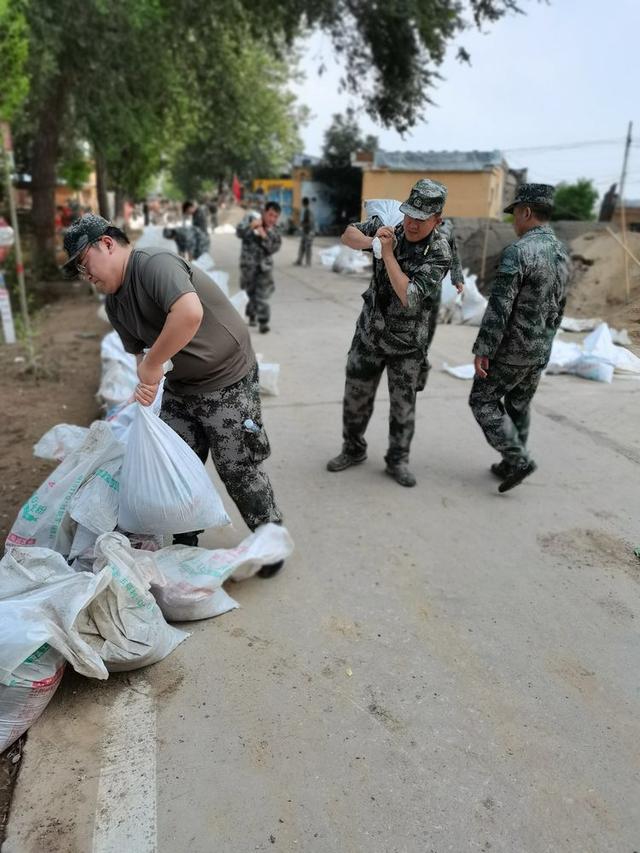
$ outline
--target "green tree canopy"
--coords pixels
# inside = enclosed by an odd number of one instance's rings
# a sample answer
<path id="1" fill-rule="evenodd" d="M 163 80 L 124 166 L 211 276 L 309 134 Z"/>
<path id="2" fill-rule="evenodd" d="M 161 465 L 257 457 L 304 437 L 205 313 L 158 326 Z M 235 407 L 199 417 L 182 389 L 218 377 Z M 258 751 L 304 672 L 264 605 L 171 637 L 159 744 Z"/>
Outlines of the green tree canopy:
<path id="1" fill-rule="evenodd" d="M 598 192 L 590 179 L 582 178 L 572 184 L 566 183 L 560 183 L 557 187 L 555 193 L 553 218 L 555 221 L 562 220 L 595 220 L 594 206 L 598 196 Z"/>
<path id="2" fill-rule="evenodd" d="M 335 167 L 345 167 L 351 165 L 351 154 L 358 150 L 376 150 L 378 143 L 377 136 L 369 135 L 363 136 L 357 121 L 354 109 L 349 107 L 344 115 L 335 113 L 331 124 L 325 132 L 322 153 L 323 162 L 328 166 Z"/>
<path id="3" fill-rule="evenodd" d="M 21 4 L 11 0 L 0 0 L 0 121 L 10 121 L 25 99 L 29 88 L 29 80 L 27 67 L 28 51 L 28 26 Z"/>

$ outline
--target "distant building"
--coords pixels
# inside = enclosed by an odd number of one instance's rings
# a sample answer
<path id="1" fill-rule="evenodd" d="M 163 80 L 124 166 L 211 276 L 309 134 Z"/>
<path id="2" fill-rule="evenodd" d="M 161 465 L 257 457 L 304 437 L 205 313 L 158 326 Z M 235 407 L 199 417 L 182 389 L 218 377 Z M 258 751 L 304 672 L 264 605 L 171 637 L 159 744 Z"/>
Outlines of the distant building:
<path id="1" fill-rule="evenodd" d="M 413 184 L 421 178 L 427 177 L 445 184 L 449 190 L 445 214 L 454 217 L 473 217 L 501 219 L 503 208 L 513 199 L 517 187 L 526 180 L 526 170 L 510 170 L 501 151 L 458 151 L 390 152 L 378 150 L 373 152 L 361 151 L 352 155 L 352 163 L 363 170 L 362 200 L 381 198 L 406 199 Z"/>

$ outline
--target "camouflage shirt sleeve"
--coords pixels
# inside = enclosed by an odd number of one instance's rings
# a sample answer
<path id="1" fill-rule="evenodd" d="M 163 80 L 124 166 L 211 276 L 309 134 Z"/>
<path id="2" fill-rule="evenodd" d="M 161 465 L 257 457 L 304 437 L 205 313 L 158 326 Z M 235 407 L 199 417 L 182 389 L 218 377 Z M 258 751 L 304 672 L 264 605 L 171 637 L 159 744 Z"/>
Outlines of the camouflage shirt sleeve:
<path id="1" fill-rule="evenodd" d="M 487 307 L 473 349 L 475 355 L 493 358 L 498 350 L 506 330 L 521 283 L 521 271 L 517 246 L 513 244 L 504 250 L 492 287 Z"/>
<path id="2" fill-rule="evenodd" d="M 447 242 L 443 240 L 433 246 L 431 254 L 426 258 L 424 263 L 415 269 L 404 273 L 410 278 L 407 288 L 407 308 L 412 309 L 418 308 L 424 301 L 433 302 L 439 291 L 443 279 L 451 266 L 451 252 Z"/>
<path id="3" fill-rule="evenodd" d="M 370 237 L 374 237 L 377 231 L 381 226 L 380 221 L 378 217 L 373 217 L 363 222 L 350 224 L 366 236 Z"/>
<path id="4" fill-rule="evenodd" d="M 459 284 L 464 284 L 464 276 L 456 242 L 455 236 L 452 232 L 449 241 L 451 252 L 451 280 L 454 285 Z"/>
<path id="5" fill-rule="evenodd" d="M 275 228 L 271 228 L 267 233 L 267 237 L 262 239 L 262 246 L 265 253 L 270 255 L 276 253 L 281 248 L 282 238 L 280 232 Z"/>

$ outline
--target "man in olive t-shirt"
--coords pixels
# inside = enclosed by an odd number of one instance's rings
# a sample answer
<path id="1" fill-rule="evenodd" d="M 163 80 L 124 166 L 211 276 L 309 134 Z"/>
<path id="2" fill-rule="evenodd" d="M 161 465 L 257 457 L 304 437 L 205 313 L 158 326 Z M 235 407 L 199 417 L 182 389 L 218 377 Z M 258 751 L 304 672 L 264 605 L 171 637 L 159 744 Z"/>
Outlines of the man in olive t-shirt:
<path id="1" fill-rule="evenodd" d="M 270 454 L 269 442 L 262 423 L 257 366 L 246 325 L 228 299 L 203 271 L 191 268 L 185 260 L 161 248 L 132 249 L 125 234 L 98 215 L 88 214 L 72 225 L 65 235 L 64 245 L 69 257 L 65 270 L 90 280 L 99 292 L 106 294 L 106 311 L 127 352 L 137 355 L 139 384 L 134 397 L 142 405 L 150 405 L 155 398 L 166 361 L 171 359 L 174 367 L 166 374 L 160 415 L 205 462 L 209 453 L 226 488 L 251 531 L 263 523 L 282 521 L 269 478 L 260 465 Z M 174 536 L 174 543 L 197 545 L 199 531 Z M 282 563 L 264 567 L 259 573 L 268 577 L 280 568 Z"/>

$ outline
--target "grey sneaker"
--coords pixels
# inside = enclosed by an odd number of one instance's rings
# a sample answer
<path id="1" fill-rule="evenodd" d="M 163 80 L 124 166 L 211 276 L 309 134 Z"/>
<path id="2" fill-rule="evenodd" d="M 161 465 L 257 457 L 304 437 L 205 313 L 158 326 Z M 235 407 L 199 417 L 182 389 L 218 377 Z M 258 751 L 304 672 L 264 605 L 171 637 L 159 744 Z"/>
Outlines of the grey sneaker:
<path id="1" fill-rule="evenodd" d="M 394 479 L 399 485 L 406 487 L 414 487 L 416 484 L 416 479 L 405 463 L 399 463 L 401 464 L 393 465 L 387 464 L 386 473 Z"/>
<path id="2" fill-rule="evenodd" d="M 328 462 L 326 467 L 329 472 L 337 472 L 345 470 L 350 467 L 361 463 L 365 461 L 367 457 L 366 453 L 356 456 L 343 452 L 333 458 Z"/>

